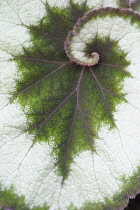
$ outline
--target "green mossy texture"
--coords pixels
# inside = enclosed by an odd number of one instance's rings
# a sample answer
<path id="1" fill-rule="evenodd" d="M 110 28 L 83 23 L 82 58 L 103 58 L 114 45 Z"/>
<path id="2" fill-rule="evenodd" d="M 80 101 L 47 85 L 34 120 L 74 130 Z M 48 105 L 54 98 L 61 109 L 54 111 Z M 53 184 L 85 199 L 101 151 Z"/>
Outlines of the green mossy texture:
<path id="1" fill-rule="evenodd" d="M 34 141 L 44 141 L 53 146 L 53 154 L 56 158 L 57 174 L 62 175 L 64 180 L 68 176 L 73 158 L 82 151 L 89 150 L 96 151 L 94 144 L 95 138 L 98 138 L 98 133 L 102 125 L 109 125 L 111 129 L 115 127 L 115 120 L 113 115 L 116 110 L 116 105 L 125 101 L 124 94 L 121 92 L 123 88 L 122 82 L 125 78 L 131 76 L 124 70 L 130 63 L 125 59 L 126 54 L 119 49 L 118 45 L 107 37 L 103 39 L 99 37 L 87 46 L 86 50 L 89 55 L 94 48 L 100 55 L 100 62 L 95 66 L 92 69 L 98 80 L 102 88 L 102 90 L 91 74 L 90 70 L 86 67 L 81 81 L 80 78 L 82 67 L 73 63 L 65 65 L 69 61 L 64 50 L 64 43 L 68 33 L 73 27 L 77 19 L 83 16 L 87 9 L 86 4 L 76 5 L 71 2 L 69 7 L 64 9 L 60 9 L 56 7 L 50 8 L 48 4 L 46 5 L 47 15 L 36 25 L 28 26 L 31 37 L 31 47 L 23 49 L 23 54 L 15 56 L 14 59 L 17 63 L 19 73 L 16 82 L 16 89 L 13 95 L 13 99 L 17 98 L 23 109 L 28 120 L 27 132 L 35 135 Z M 99 63 L 108 63 L 113 65 L 117 65 L 117 67 L 104 66 Z M 79 81 L 81 82 L 79 86 L 78 97 L 75 91 Z M 78 105 L 77 100 L 79 100 L 81 110 L 76 111 Z M 47 76 L 58 68 L 60 69 L 47 78 Z M 121 70 L 117 69 L 121 66 Z"/>
<path id="2" fill-rule="evenodd" d="M 122 102 L 126 102 L 125 98 L 125 94 L 121 92 L 123 88 L 123 84 L 121 83 L 126 77 L 130 77 L 130 75 L 125 69 L 129 64 L 129 62 L 125 60 L 126 54 L 120 50 L 116 42 L 112 41 L 108 38 L 102 39 L 97 37 L 93 42 L 88 44 L 86 50 L 87 54 L 91 54 L 91 48 L 100 55 L 100 60 L 99 64 L 92 67 L 93 72 L 98 80 L 99 85 L 91 75 L 89 71 L 86 72 L 81 89 L 81 96 L 84 100 L 83 104 L 82 102 L 83 109 L 87 110 L 87 106 L 90 111 L 90 116 L 88 112 L 87 117 L 89 116 L 88 121 L 92 121 L 91 126 L 95 133 L 102 125 L 110 125 L 110 129 L 111 128 L 115 127 L 115 122 L 113 114 L 116 110 L 116 105 Z M 101 64 L 111 64 L 115 66 L 103 65 Z M 104 89 L 102 93 L 101 88 Z M 119 64 L 116 67 L 115 64 Z M 105 97 L 103 97 L 103 92 Z M 119 72 L 119 68 L 121 69 Z"/>
<path id="3" fill-rule="evenodd" d="M 127 8 L 128 6 L 128 1 L 126 0 L 118 0 L 118 6 L 121 8 Z"/>
<path id="4" fill-rule="evenodd" d="M 100 55 L 100 61 L 98 65 L 91 67 L 98 80 L 102 88 L 109 91 L 103 91 L 107 102 L 106 105 L 101 89 L 93 77 L 89 69 L 86 66 L 79 90 L 79 99 L 84 120 L 78 111 L 75 117 L 77 102 L 76 92 L 67 99 L 67 98 L 75 89 L 78 83 L 82 68 L 74 63 L 64 66 L 58 71 L 46 79 L 42 79 L 62 65 L 62 63 L 66 63 L 69 61 L 64 51 L 64 42 L 68 33 L 72 29 L 78 18 L 83 16 L 88 9 L 85 3 L 81 5 L 76 5 L 71 2 L 69 7 L 64 9 L 60 9 L 56 7 L 51 8 L 46 4 L 47 15 L 36 25 L 28 26 L 31 37 L 31 47 L 23 49 L 23 54 L 14 57 L 19 70 L 19 79 L 16 80 L 16 88 L 13 94 L 13 99 L 17 98 L 25 113 L 28 120 L 27 132 L 31 134 L 35 134 L 35 141 L 44 141 L 53 146 L 53 153 L 56 158 L 57 173 L 66 179 L 70 171 L 70 166 L 75 156 L 82 151 L 87 150 L 91 150 L 91 143 L 96 151 L 94 144 L 94 139 L 98 137 L 98 133 L 103 125 L 109 125 L 112 130 L 115 126 L 114 114 L 116 110 L 116 105 L 126 101 L 124 92 L 122 94 L 124 78 L 132 76 L 124 69 L 130 64 L 125 58 L 127 54 L 120 50 L 118 44 L 106 37 L 102 39 L 99 37 L 87 46 L 86 50 L 89 54 L 94 47 Z M 105 197 L 105 203 L 100 202 L 96 203 L 85 203 L 81 210 L 117 210 L 121 207 L 126 204 L 126 196 L 136 194 L 138 187 L 140 170 L 128 180 L 123 177 L 124 186 L 119 194 L 114 195 L 112 201 Z M 19 197 L 15 195 L 12 188 L 9 190 L 2 190 L 0 187 L 0 207 L 6 208 L 11 207 L 16 210 L 27 210 L 30 208 L 25 204 L 23 196 Z M 100 17 L 108 16 L 115 16 L 117 12 L 111 13 L 109 10 L 104 13 L 100 14 Z M 46 210 L 50 208 L 46 206 L 33 208 L 33 210 Z M 131 18 L 127 12 L 119 15 L 125 18 Z M 101 63 L 107 63 L 115 66 L 113 67 L 101 65 Z M 79 210 L 72 205 L 67 209 L 72 210 Z M 140 22 L 132 16 L 131 21 Z M 47 60 L 51 61 L 51 63 L 44 62 Z M 98 17 L 99 13 L 93 17 Z M 121 71 L 117 69 L 121 67 Z M 86 121 L 87 126 L 84 125 Z"/>
<path id="5" fill-rule="evenodd" d="M 87 9 L 85 4 L 79 5 L 72 4 L 69 8 L 60 10 L 58 7 L 51 8 L 46 4 L 47 15 L 35 26 L 29 26 L 31 38 L 32 48 L 24 49 L 24 54 L 14 57 L 17 63 L 19 71 L 19 78 L 16 82 L 16 90 L 12 98 L 18 98 L 18 100 L 24 109 L 29 123 L 28 132 L 36 135 L 35 140 L 47 142 L 51 144 L 53 138 L 53 146 L 54 144 L 53 152 L 57 158 L 57 163 L 60 174 L 66 175 L 72 161 L 72 156 L 79 151 L 80 139 L 76 137 L 75 143 L 73 145 L 70 136 L 70 131 L 74 113 L 75 111 L 76 98 L 74 94 L 45 124 L 46 117 L 55 110 L 71 93 L 76 87 L 81 69 L 80 67 L 72 65 L 68 65 L 64 67 L 59 71 L 31 88 L 24 90 L 43 78 L 47 75 L 62 65 L 53 62 L 68 62 L 68 59 L 64 51 L 64 41 L 68 33 L 72 28 L 75 23 L 75 20 L 82 16 Z M 46 60 L 53 61 L 50 63 L 43 63 L 37 60 Z M 37 59 L 33 61 L 28 61 L 33 58 L 33 59 Z M 80 136 L 80 132 L 75 135 Z"/>
<path id="6" fill-rule="evenodd" d="M 138 189 L 140 189 L 140 167 L 137 168 L 137 169 L 129 179 L 126 179 L 126 177 L 122 177 L 121 181 L 123 182 L 123 185 L 119 193 L 115 194 L 112 199 L 104 198 L 105 200 L 105 202 L 92 203 L 92 202 L 85 203 L 81 208 L 79 208 L 75 207 L 72 203 L 68 208 L 68 210 L 120 210 L 120 207 L 122 210 L 122 206 L 126 207 L 128 202 L 129 197 L 133 197 L 138 193 Z M 26 205 L 24 200 L 24 196 L 18 197 L 14 192 L 14 188 L 12 187 L 8 190 L 2 190 L 0 186 L 0 209 L 5 210 L 6 210 L 9 208 L 11 208 L 13 210 L 48 210 L 50 209 L 45 203 L 43 207 L 38 207 L 30 208 Z"/>
<path id="7" fill-rule="evenodd" d="M 6 209 L 15 210 L 48 210 L 49 208 L 45 203 L 43 207 L 38 207 L 30 208 L 26 205 L 24 200 L 24 196 L 18 196 L 14 193 L 14 189 L 12 186 L 10 189 L 2 190 L 1 185 L 0 188 L 0 209 L 3 210 L 8 210 Z"/>
<path id="8" fill-rule="evenodd" d="M 99 202 L 95 203 L 89 202 L 85 203 L 80 209 L 81 210 L 117 210 L 123 209 L 124 206 L 124 209 L 127 205 L 129 200 L 129 198 L 135 197 L 139 192 L 140 186 L 140 167 L 137 168 L 137 169 L 130 178 L 122 177 L 122 180 L 121 180 L 123 184 L 120 190 L 120 192 L 115 194 L 112 199 L 104 198 L 104 202 Z M 69 208 L 69 210 L 78 210 L 77 208 L 72 205 Z"/>

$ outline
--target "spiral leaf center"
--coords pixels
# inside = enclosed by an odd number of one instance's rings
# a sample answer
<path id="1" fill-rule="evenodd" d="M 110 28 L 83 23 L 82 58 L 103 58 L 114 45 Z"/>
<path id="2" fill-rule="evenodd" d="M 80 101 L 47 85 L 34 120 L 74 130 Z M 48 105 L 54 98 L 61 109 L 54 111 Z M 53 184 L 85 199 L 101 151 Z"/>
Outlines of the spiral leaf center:
<path id="1" fill-rule="evenodd" d="M 77 25 L 79 26 L 79 24 L 76 24 L 74 27 L 74 28 L 68 35 L 65 44 L 64 48 L 67 55 L 70 60 L 80 65 L 85 66 L 91 66 L 96 65 L 99 61 L 100 56 L 99 55 L 97 52 L 88 53 L 86 50 L 87 44 L 89 41 L 89 36 L 91 36 L 91 34 L 86 34 L 85 35 L 85 31 L 86 30 L 82 31 L 82 28 L 80 32 L 78 32 L 76 31 Z M 92 37 L 90 37 L 90 40 L 92 40 Z M 88 31 L 86 32 L 87 33 L 88 33 Z"/>

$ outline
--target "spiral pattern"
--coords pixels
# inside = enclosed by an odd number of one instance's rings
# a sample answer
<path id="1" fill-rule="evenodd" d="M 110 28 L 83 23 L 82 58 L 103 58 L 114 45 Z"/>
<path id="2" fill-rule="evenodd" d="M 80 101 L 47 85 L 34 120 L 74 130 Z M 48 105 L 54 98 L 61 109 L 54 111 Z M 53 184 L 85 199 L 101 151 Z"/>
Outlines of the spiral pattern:
<path id="1" fill-rule="evenodd" d="M 78 4 L 71 0 L 62 9 L 62 4 L 68 1 L 57 1 L 59 7 L 53 7 L 57 2 L 51 1 L 51 6 L 45 2 L 46 8 L 42 11 L 48 14 L 44 17 L 37 15 L 42 18 L 36 23 L 30 23 L 27 14 L 27 25 L 20 20 L 20 25 L 15 20 L 15 27 L 19 27 L 18 32 L 22 31 L 22 37 L 28 34 L 27 39 L 18 43 L 17 36 L 14 32 L 11 52 L 5 39 L 2 44 L 7 48 L 0 53 L 5 59 L 7 55 L 7 63 L 1 66 L 7 70 L 1 80 L 2 94 L 2 106 L 8 101 L 10 96 L 5 94 L 7 86 L 11 87 L 11 71 L 15 70 L 14 87 L 10 93 L 12 95 L 10 102 L 5 104 L 0 113 L 1 120 L 0 163 L 0 179 L 3 189 L 13 185 L 16 195 L 24 195 L 26 203 L 31 210 L 34 206 L 42 206 L 38 209 L 62 210 L 73 209 L 122 209 L 128 204 L 128 197 L 132 197 L 139 192 L 139 158 L 140 144 L 139 137 L 140 123 L 139 96 L 140 84 L 139 80 L 140 58 L 140 14 L 130 9 L 112 8 L 122 1 L 98 1 L 83 1 Z M 32 8 L 34 14 L 34 0 L 31 5 L 26 9 Z M 19 3 L 14 9 L 14 15 L 19 7 Z M 7 194 L 13 196 L 12 192 L 3 191 Z M 4 32 L 7 15 L 3 26 Z M 13 34 L 8 31 L 7 36 Z M 23 203 L 23 198 L 18 203 Z M 47 207 L 42 207 L 45 202 Z M 111 5 L 113 7 L 102 7 Z M 31 3 L 26 0 L 26 4 Z M 23 21 L 25 16 L 23 13 Z M 14 195 L 14 199 L 18 198 Z"/>

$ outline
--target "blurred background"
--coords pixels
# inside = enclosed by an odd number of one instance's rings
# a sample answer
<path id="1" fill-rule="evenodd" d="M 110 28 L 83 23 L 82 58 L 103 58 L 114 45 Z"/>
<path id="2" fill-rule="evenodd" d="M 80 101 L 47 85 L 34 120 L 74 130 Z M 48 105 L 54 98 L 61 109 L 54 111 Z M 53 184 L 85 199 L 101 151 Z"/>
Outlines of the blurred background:
<path id="1" fill-rule="evenodd" d="M 132 7 L 133 9 L 138 11 L 139 13 L 140 11 L 140 0 L 131 0 Z"/>
<path id="2" fill-rule="evenodd" d="M 128 207 L 127 207 L 123 210 L 140 210 L 140 194 L 138 194 L 135 199 L 130 199 L 129 202 Z"/>

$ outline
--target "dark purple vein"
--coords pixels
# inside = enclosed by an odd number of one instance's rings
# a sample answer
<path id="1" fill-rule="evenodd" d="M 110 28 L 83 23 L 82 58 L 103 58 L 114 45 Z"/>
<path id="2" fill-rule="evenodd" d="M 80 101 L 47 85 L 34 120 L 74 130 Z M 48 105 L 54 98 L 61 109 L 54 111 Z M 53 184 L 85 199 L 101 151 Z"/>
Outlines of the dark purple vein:
<path id="1" fill-rule="evenodd" d="M 35 128 L 39 126 L 39 129 L 38 134 L 42 128 L 42 126 L 46 124 L 47 121 L 59 110 L 61 106 L 65 104 L 67 102 L 69 98 L 71 98 L 72 95 L 76 92 L 77 92 L 77 87 L 81 86 L 80 85 L 81 80 L 83 75 L 84 69 L 83 67 L 81 74 L 80 75 L 80 79 L 79 77 L 78 83 L 76 89 L 72 92 L 71 92 L 69 96 L 63 100 L 63 102 L 58 105 L 49 115 L 49 116 L 46 117 L 44 121 L 40 124 L 36 126 L 35 127 Z"/>
<path id="2" fill-rule="evenodd" d="M 46 63 L 53 64 L 64 64 L 64 62 L 60 62 L 48 60 L 42 59 L 30 58 L 20 57 L 16 57 L 10 60 L 20 60 L 31 61 L 35 62 L 33 61 L 38 62 Z"/>
<path id="3" fill-rule="evenodd" d="M 118 98 L 121 99 L 123 99 L 125 102 L 126 100 L 127 99 L 123 98 L 117 94 L 105 88 L 103 88 L 103 90 Z"/>
<path id="4" fill-rule="evenodd" d="M 64 160 L 63 162 L 65 173 L 67 173 L 66 167 L 68 156 L 69 149 L 71 140 L 72 139 L 72 135 L 74 128 L 76 118 L 79 107 L 79 103 L 77 98 L 77 101 L 75 110 L 71 126 L 67 142 L 66 143 L 66 148 L 63 160 Z M 82 80 L 85 68 L 84 66 L 82 69 L 79 77 L 77 86 L 74 92 L 76 92 L 76 97 L 79 98 L 79 90 Z M 65 177 L 64 179 L 63 177 L 61 185 L 62 184 L 63 184 Z"/>
<path id="5" fill-rule="evenodd" d="M 38 80 L 34 83 L 21 91 L 19 93 L 15 94 L 16 97 L 21 94 L 24 93 L 35 86 L 36 85 L 43 81 L 54 74 L 58 71 L 62 69 L 63 69 L 63 67 L 71 63 L 72 62 L 67 62 L 69 63 L 66 63 L 62 65 L 50 73 L 44 77 Z"/>
<path id="6" fill-rule="evenodd" d="M 129 72 L 125 71 L 122 69 L 117 65 L 109 64 L 103 63 L 99 63 L 100 65 L 107 66 L 115 68 L 120 71 L 124 73 L 125 74 L 130 75 Z"/>
<path id="7" fill-rule="evenodd" d="M 88 127 L 88 126 L 85 119 L 82 111 L 80 106 L 79 104 L 78 108 L 80 112 L 81 117 L 84 125 L 85 130 L 87 134 L 87 136 L 89 140 L 92 152 L 94 151 L 93 143 L 91 139 L 90 134 Z"/>
<path id="8" fill-rule="evenodd" d="M 72 135 L 74 128 L 76 118 L 78 110 L 77 104 L 76 107 L 73 118 L 70 130 L 67 142 L 66 141 L 65 151 L 63 159 L 64 161 L 63 160 L 64 169 L 65 171 L 63 172 L 67 173 L 66 165 L 67 163 L 68 154 L 70 146 L 70 142 L 71 142 Z M 63 183 L 63 180 L 62 181 Z"/>
<path id="9" fill-rule="evenodd" d="M 65 104 L 71 97 L 75 92 L 75 90 L 72 92 L 71 92 L 69 96 L 63 100 L 63 102 L 58 105 L 44 120 L 41 124 L 35 126 L 34 128 L 40 127 L 39 128 L 37 135 L 38 134 L 39 134 L 42 128 L 53 115 L 61 108 L 61 106 Z"/>
<path id="10" fill-rule="evenodd" d="M 103 97 L 103 101 L 104 101 L 106 108 L 110 116 L 110 117 L 114 123 L 114 120 L 111 112 L 110 109 L 108 102 L 106 98 L 106 96 L 104 92 L 104 90 L 99 81 L 92 69 L 93 68 L 89 67 L 91 73 L 94 80 L 97 84 L 100 90 Z"/>
<path id="11" fill-rule="evenodd" d="M 64 41 L 59 39 L 58 39 L 55 37 L 46 32 L 44 32 L 38 29 L 31 27 L 33 26 L 28 26 L 24 24 L 23 25 L 23 26 L 31 30 L 37 31 L 38 33 L 46 36 L 57 41 L 62 42 Z"/>
<path id="12" fill-rule="evenodd" d="M 92 142 L 90 136 L 90 134 L 88 130 L 88 127 L 84 118 L 83 113 L 80 106 L 79 97 L 80 93 L 79 95 L 81 83 L 85 68 L 83 67 L 80 77 L 78 83 L 76 90 L 77 94 L 77 105 L 78 109 L 80 112 L 81 117 L 83 121 L 86 132 L 91 145 L 92 147 Z"/>
<path id="13" fill-rule="evenodd" d="M 54 23 L 50 23 L 54 25 L 54 29 L 55 27 L 57 31 L 57 35 L 58 33 L 61 37 L 63 41 L 65 37 L 64 34 L 63 30 L 61 29 L 61 25 L 60 25 L 58 17 L 52 12 L 51 8 L 48 3 L 47 1 L 46 4 L 47 7 L 46 8 L 48 13 L 50 14 L 50 18 L 53 22 Z"/>

